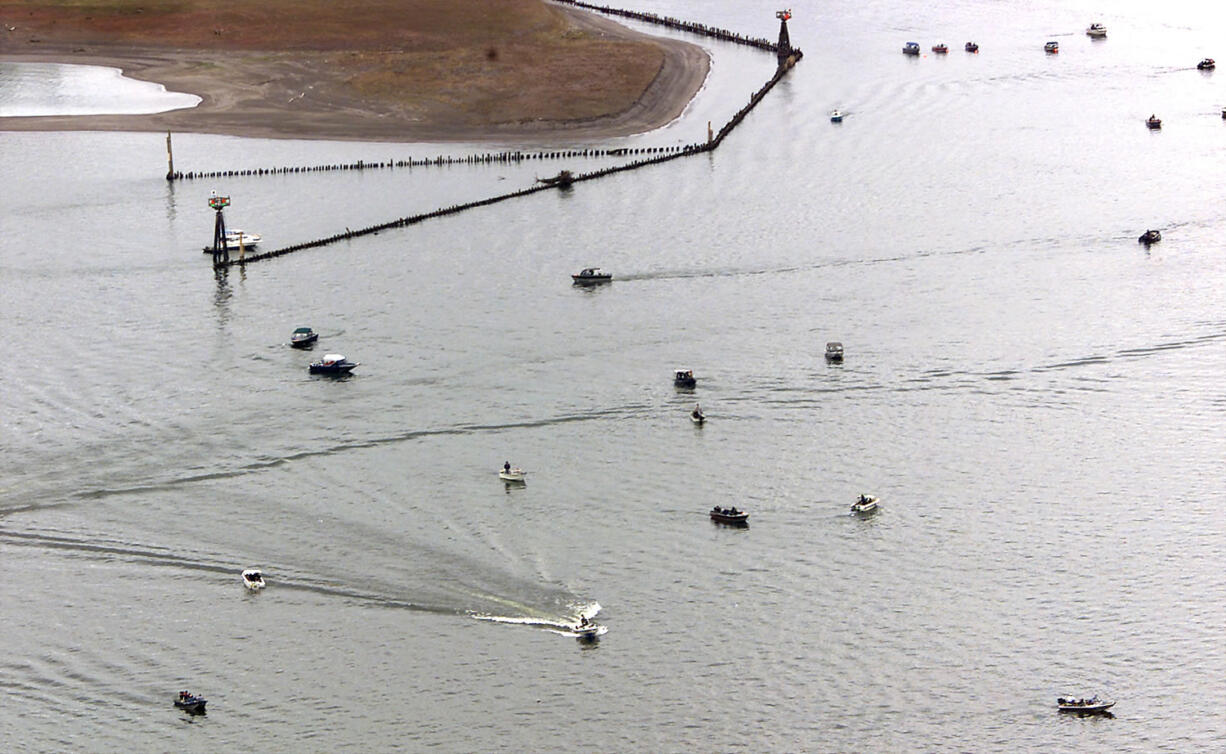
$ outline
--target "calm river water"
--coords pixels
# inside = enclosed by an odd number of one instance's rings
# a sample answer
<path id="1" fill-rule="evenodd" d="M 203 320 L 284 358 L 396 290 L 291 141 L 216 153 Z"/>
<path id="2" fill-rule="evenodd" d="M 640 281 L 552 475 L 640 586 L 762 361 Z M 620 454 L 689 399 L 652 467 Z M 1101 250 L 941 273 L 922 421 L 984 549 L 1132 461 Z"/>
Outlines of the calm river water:
<path id="1" fill-rule="evenodd" d="M 790 27 L 806 58 L 716 152 L 214 275 L 199 248 L 212 237 L 209 190 L 233 196 L 228 222 L 281 246 L 527 185 L 537 176 L 607 164 L 585 160 L 166 183 L 163 134 L 1 133 L 0 303 L 6 357 L 0 369 L 1 740 L 10 751 L 1205 751 L 1222 747 L 1226 722 L 1207 701 L 1226 697 L 1226 484 L 1226 355 L 1225 80 L 1194 69 L 1226 37 L 1223 10 L 1200 3 L 1074 2 L 826 3 L 802 0 Z M 503 146 L 354 144 L 175 135 L 177 169 L 202 170 L 462 154 Z M 608 144 L 663 145 L 697 141 L 740 107 L 774 68 L 770 55 L 708 41 L 713 77 L 683 119 L 662 131 Z M 628 5 L 769 37 L 778 29 L 769 9 L 682 0 Z M 1062 692 L 1116 697 L 1115 718 L 1060 717 L 1053 705 Z M 307 362 L 328 351 L 362 362 L 350 380 L 309 377 Z M 608 633 L 588 646 L 555 629 L 596 610 Z M 714 526 L 705 513 L 715 504 L 750 510 L 749 529 Z M 616 273 L 611 286 L 577 290 L 568 275 L 593 264 Z M 170 705 L 184 687 L 209 697 L 208 715 L 191 718 Z M 847 507 L 862 490 L 883 498 L 876 516 L 854 519 Z M 508 490 L 495 475 L 505 460 L 530 471 L 526 486 Z M 903 57 L 907 40 L 951 45 L 949 56 Z M 322 333 L 313 354 L 286 346 L 300 324 Z M 269 588 L 247 595 L 238 572 L 262 567 Z M 674 367 L 696 371 L 694 392 L 673 389 Z M 825 341 L 845 343 L 846 363 L 826 365 Z M 1149 226 L 1165 233 L 1148 251 L 1135 238 Z M 1110 28 L 1102 43 L 1082 34 L 1092 20 Z M 702 429 L 686 418 L 695 401 L 708 413 Z"/>

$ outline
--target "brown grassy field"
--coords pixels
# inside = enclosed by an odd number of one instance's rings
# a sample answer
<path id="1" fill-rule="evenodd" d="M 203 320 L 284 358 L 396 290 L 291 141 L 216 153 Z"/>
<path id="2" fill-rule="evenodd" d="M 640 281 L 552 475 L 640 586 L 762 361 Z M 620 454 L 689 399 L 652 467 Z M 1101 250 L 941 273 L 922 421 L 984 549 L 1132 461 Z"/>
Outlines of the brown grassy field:
<path id="1" fill-rule="evenodd" d="M 609 25 L 584 21 L 574 12 L 533 0 L 240 0 L 222 3 L 199 0 L 0 0 L 0 22 L 15 31 L 0 30 L 0 56 L 15 59 L 40 55 L 74 63 L 73 57 L 115 60 L 178 60 L 178 67 L 141 76 L 186 87 L 211 76 L 235 90 L 226 96 L 197 90 L 207 101 L 201 109 L 235 105 L 222 100 L 240 98 L 248 111 L 283 109 L 299 96 L 299 108 L 311 107 L 337 115 L 345 111 L 410 123 L 444 123 L 464 129 L 545 122 L 581 122 L 614 116 L 635 106 L 664 69 L 667 46 L 638 34 L 609 33 Z"/>

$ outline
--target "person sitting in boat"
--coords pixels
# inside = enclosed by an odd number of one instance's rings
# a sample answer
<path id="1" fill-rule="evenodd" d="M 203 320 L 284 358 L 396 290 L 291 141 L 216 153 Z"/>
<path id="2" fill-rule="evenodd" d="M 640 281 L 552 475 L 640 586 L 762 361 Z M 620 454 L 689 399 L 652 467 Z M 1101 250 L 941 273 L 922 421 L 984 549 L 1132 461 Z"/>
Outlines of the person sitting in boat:
<path id="1" fill-rule="evenodd" d="M 580 627 L 586 627 L 588 624 L 588 620 L 585 616 L 581 616 Z"/>

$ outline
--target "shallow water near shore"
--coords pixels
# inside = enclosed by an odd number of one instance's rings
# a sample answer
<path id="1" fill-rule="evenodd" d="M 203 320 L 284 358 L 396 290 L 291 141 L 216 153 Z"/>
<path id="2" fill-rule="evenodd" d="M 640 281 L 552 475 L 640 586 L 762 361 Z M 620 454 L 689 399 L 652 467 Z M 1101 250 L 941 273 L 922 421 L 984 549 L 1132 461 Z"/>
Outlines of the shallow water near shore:
<path id="1" fill-rule="evenodd" d="M 1193 66 L 1223 34 L 1222 18 L 1193 5 L 1125 5 L 1104 17 L 1088 4 L 956 4 L 939 12 L 886 2 L 795 6 L 791 32 L 806 57 L 718 151 L 214 275 L 199 248 L 212 237 L 211 189 L 233 197 L 227 220 L 278 247 L 524 186 L 559 169 L 589 170 L 613 159 L 289 175 L 166 183 L 164 134 L 1 133 L 0 183 L 8 188 L 0 257 L 7 358 L 0 370 L 0 596 L 5 634 L 0 736 L 15 751 L 527 750 L 672 751 L 1208 751 L 1226 736 L 1226 722 L 1188 709 L 1222 695 L 1226 666 L 1223 485 L 1226 351 L 1226 223 L 1218 210 L 1226 90 Z M 175 134 L 176 168 L 198 170 L 387 160 L 492 151 L 489 146 L 266 141 Z M 712 79 L 681 120 L 658 132 L 592 147 L 696 142 L 739 108 L 774 68 L 769 56 L 704 41 L 713 54 Z M 777 22 L 739 8 L 680 2 L 640 9 L 770 36 Z M 1057 695 L 1115 697 L 1112 719 L 1059 716 Z M 307 363 L 330 351 L 362 363 L 348 380 L 308 376 Z M 559 634 L 596 610 L 607 633 L 589 644 Z M 596 264 L 616 274 L 611 285 L 576 289 L 568 275 Z M 193 718 L 171 707 L 180 688 L 209 698 L 208 715 Z M 712 505 L 750 510 L 747 529 L 712 524 Z M 289 349 L 289 332 L 304 324 L 321 332 L 315 352 Z M 949 43 L 950 55 L 904 58 L 902 43 Z M 862 491 L 882 497 L 877 514 L 853 518 L 848 507 Z M 506 460 L 528 471 L 525 485 L 506 487 L 496 474 Z M 247 595 L 238 574 L 259 566 L 269 587 Z M 696 390 L 672 387 L 673 368 L 694 369 Z M 843 341 L 845 363 L 825 363 L 825 341 Z M 1105 43 L 1083 36 L 1091 20 L 1108 24 Z M 1165 236 L 1148 250 L 1135 240 L 1149 226 Z M 699 428 L 687 416 L 696 401 L 708 418 Z M 1160 133 L 1144 128 L 1150 111 L 1165 119 Z"/>
<path id="2" fill-rule="evenodd" d="M 198 96 L 180 92 L 168 92 L 164 86 L 123 76 L 121 69 L 101 66 L 46 63 L 20 63 L 0 62 L 0 117 L 118 114 L 146 114 L 193 107 L 202 100 Z"/>

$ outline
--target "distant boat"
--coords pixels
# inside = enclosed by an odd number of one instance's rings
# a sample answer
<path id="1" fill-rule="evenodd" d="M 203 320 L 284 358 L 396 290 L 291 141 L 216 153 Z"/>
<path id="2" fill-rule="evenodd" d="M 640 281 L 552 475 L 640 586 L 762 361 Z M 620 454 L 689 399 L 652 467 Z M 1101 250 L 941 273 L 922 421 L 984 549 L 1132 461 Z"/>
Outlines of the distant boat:
<path id="1" fill-rule="evenodd" d="M 1162 238 L 1160 230 L 1148 229 L 1138 238 L 1138 242 L 1147 246 L 1154 243 L 1160 242 Z"/>
<path id="2" fill-rule="evenodd" d="M 749 512 L 741 511 L 734 507 L 726 508 L 716 506 L 710 511 L 709 515 L 712 520 L 721 523 L 739 525 L 745 525 L 749 516 Z"/>
<path id="3" fill-rule="evenodd" d="M 920 55 L 921 50 L 919 44 L 916 42 L 907 42 L 903 48 L 903 53 L 907 55 L 916 56 Z"/>
<path id="4" fill-rule="evenodd" d="M 607 273 L 595 266 L 590 268 L 585 268 L 578 273 L 571 276 L 574 284 L 579 285 L 597 285 L 603 283 L 611 282 L 613 278 L 612 273 Z"/>
<path id="5" fill-rule="evenodd" d="M 1205 58 L 1197 64 L 1197 70 L 1214 70 L 1216 65 L 1214 59 L 1210 58 Z"/>
<path id="6" fill-rule="evenodd" d="M 318 339 L 318 334 L 309 327 L 299 327 L 294 330 L 292 334 L 290 343 L 293 348 L 307 348 L 315 344 Z"/>
<path id="7" fill-rule="evenodd" d="M 341 375 L 350 373 L 360 363 L 348 361 L 346 357 L 340 354 L 325 354 L 321 361 L 309 364 L 309 372 L 312 374 L 322 374 Z"/>
<path id="8" fill-rule="evenodd" d="M 598 637 L 600 629 L 600 625 L 583 617 L 580 623 L 575 626 L 572 630 L 576 637 L 583 640 L 593 640 Z"/>
<path id="9" fill-rule="evenodd" d="M 979 53 L 979 45 L 972 41 L 968 41 L 964 47 L 965 51 L 969 53 Z"/>
<path id="10" fill-rule="evenodd" d="M 1044 51 L 1050 54 L 1054 54 L 1059 52 L 1059 44 L 1055 41 L 1048 41 L 1044 46 Z"/>
<path id="11" fill-rule="evenodd" d="M 224 245 L 227 249 L 236 251 L 240 249 L 249 250 L 253 249 L 259 245 L 262 239 L 259 234 L 247 233 L 238 229 L 227 229 L 222 239 Z M 207 246 L 202 250 L 206 253 L 213 253 L 213 247 Z"/>
<path id="12" fill-rule="evenodd" d="M 855 513 L 869 513 L 877 510 L 879 501 L 879 498 L 875 496 L 868 496 L 861 494 L 855 503 L 852 504 L 851 511 Z"/>
<path id="13" fill-rule="evenodd" d="M 1057 702 L 1060 712 L 1097 713 L 1106 712 L 1116 703 L 1112 700 L 1101 699 L 1096 695 L 1089 698 L 1058 697 Z"/>
<path id="14" fill-rule="evenodd" d="M 1152 115 L 1146 120 L 1146 124 L 1149 129 L 1154 130 L 1160 130 L 1162 127 L 1162 121 L 1154 115 L 1150 114 Z"/>
<path id="15" fill-rule="evenodd" d="M 830 114 L 830 118 L 831 122 L 837 123 L 841 123 L 844 119 L 844 115 L 841 110 L 835 109 Z"/>
<path id="16" fill-rule="evenodd" d="M 948 46 L 944 43 L 939 43 L 931 48 L 932 52 L 938 54 L 947 54 L 949 50 Z"/>
<path id="17" fill-rule="evenodd" d="M 508 462 L 499 472 L 499 478 L 508 482 L 517 482 L 522 483 L 526 481 L 526 473 L 522 468 L 510 466 Z"/>
<path id="18" fill-rule="evenodd" d="M 828 342 L 825 347 L 825 357 L 827 361 L 839 363 L 843 362 L 844 358 L 844 349 L 841 342 Z"/>
<path id="19" fill-rule="evenodd" d="M 199 714 L 204 713 L 207 700 L 204 698 L 193 694 L 188 691 L 180 691 L 174 702 L 174 706 L 194 714 Z"/>
<path id="20" fill-rule="evenodd" d="M 674 384 L 676 387 L 689 388 L 694 388 L 697 384 L 692 370 L 684 369 L 676 369 L 674 377 Z"/>
<path id="21" fill-rule="evenodd" d="M 697 403 L 694 408 L 690 413 L 690 417 L 693 423 L 701 425 L 705 422 L 705 415 Z"/>
<path id="22" fill-rule="evenodd" d="M 266 585 L 261 572 L 257 569 L 245 569 L 241 575 L 244 586 L 251 591 L 257 591 L 263 589 Z"/>
<path id="23" fill-rule="evenodd" d="M 1104 24 L 1098 23 L 1092 23 L 1086 30 L 1085 34 L 1093 38 L 1101 39 L 1107 37 L 1107 30 Z"/>

